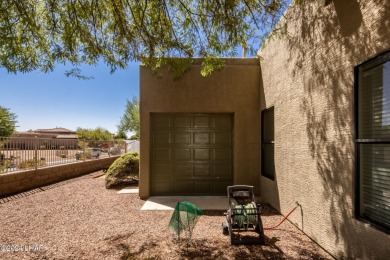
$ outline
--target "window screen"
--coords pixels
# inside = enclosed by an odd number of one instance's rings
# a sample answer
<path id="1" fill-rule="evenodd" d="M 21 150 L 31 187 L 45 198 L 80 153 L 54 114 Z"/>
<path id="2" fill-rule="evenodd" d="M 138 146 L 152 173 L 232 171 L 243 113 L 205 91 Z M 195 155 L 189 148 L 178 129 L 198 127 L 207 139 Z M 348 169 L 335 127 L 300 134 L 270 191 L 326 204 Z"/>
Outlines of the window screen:
<path id="1" fill-rule="evenodd" d="M 388 53 L 361 65 L 356 69 L 358 82 L 357 87 L 357 138 L 356 142 L 357 148 L 357 191 L 358 195 L 357 212 L 358 216 L 387 230 L 390 230 L 390 58 Z"/>
<path id="2" fill-rule="evenodd" d="M 262 132 L 262 161 L 261 159 L 262 167 L 262 175 L 271 179 L 274 180 L 275 175 L 274 152 L 274 108 L 272 107 L 262 111 L 262 128 L 261 126 Z"/>

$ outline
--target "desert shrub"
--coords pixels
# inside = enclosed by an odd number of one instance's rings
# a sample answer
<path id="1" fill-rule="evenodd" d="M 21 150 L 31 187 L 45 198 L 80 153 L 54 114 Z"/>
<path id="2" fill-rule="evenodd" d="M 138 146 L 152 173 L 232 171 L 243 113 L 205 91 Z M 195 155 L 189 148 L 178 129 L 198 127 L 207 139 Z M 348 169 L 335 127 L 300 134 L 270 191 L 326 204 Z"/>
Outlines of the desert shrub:
<path id="1" fill-rule="evenodd" d="M 0 174 L 4 172 L 5 172 L 5 171 L 10 164 L 10 163 L 4 160 L 5 157 L 4 154 L 0 154 Z"/>
<path id="2" fill-rule="evenodd" d="M 30 160 L 25 160 L 18 163 L 17 168 L 22 169 L 34 169 L 35 167 L 35 159 L 28 159 Z M 41 167 L 46 165 L 46 161 L 41 159 L 37 163 L 38 167 Z"/>
<path id="3" fill-rule="evenodd" d="M 130 152 L 123 155 L 114 161 L 109 168 L 106 173 L 106 188 L 114 188 L 112 187 L 123 185 L 138 179 L 139 173 L 139 157 L 138 153 L 134 152 Z"/>
<path id="4" fill-rule="evenodd" d="M 75 156 L 77 160 L 83 160 L 90 159 L 92 158 L 92 154 L 90 150 L 86 149 L 85 151 L 82 150 L 76 153 Z"/>

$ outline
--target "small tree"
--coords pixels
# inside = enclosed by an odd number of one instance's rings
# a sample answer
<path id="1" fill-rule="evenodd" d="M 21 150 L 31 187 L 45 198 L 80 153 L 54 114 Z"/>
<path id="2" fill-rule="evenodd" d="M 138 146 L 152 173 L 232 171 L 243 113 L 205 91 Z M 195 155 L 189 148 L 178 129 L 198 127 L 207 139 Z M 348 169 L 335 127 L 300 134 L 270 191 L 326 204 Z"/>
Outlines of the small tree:
<path id="1" fill-rule="evenodd" d="M 127 139 L 127 136 L 125 132 L 119 132 L 115 135 L 114 139 Z"/>
<path id="2" fill-rule="evenodd" d="M 107 130 L 101 127 L 98 127 L 94 129 L 90 129 L 78 127 L 76 131 L 76 133 L 79 139 L 96 140 L 111 140 L 112 138 L 112 134 Z"/>
<path id="3" fill-rule="evenodd" d="M 139 105 L 139 101 L 137 97 L 133 97 L 131 101 L 127 100 L 126 108 L 123 116 L 122 117 L 118 126 L 118 132 L 135 132 L 135 136 L 134 134 L 135 139 L 139 139 L 140 120 Z"/>
<path id="4" fill-rule="evenodd" d="M 9 108 L 5 108 L 1 106 L 0 107 L 0 137 L 6 137 L 11 135 L 15 132 L 16 126 L 17 121 L 16 120 L 17 116 L 13 113 L 9 111 L 11 110 Z"/>
<path id="5" fill-rule="evenodd" d="M 1 38 L 0 67 L 4 67 L 9 72 L 27 72 L 35 70 L 46 72 L 52 71 L 57 64 L 69 63 L 75 67 L 65 74 L 85 78 L 80 72 L 78 66 L 83 63 L 96 65 L 101 61 L 109 66 L 112 72 L 128 66 L 130 62 L 139 61 L 154 71 L 169 66 L 174 74 L 182 74 L 190 65 L 193 57 L 203 57 L 201 72 L 204 76 L 223 66 L 223 61 L 217 57 L 237 57 L 237 47 L 243 46 L 251 53 L 255 54 L 261 44 L 279 20 L 290 0 L 249 0 L 197 1 L 182 0 L 178 1 L 138 1 L 134 0 L 118 1 L 109 0 L 89 1 L 31 1 L 9 0 L 0 2 L 0 11 L 1 21 L 0 32 Z M 187 62 L 169 57 L 180 57 L 189 58 Z M 299 2 L 305 2 L 310 0 L 295 0 Z"/>

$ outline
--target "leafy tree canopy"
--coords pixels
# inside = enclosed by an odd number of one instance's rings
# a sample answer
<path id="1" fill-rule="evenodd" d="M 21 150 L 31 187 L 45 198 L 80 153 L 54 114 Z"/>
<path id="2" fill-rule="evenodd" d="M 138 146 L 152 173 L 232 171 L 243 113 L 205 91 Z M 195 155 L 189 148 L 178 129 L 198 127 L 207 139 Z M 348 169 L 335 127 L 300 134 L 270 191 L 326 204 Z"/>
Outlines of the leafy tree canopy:
<path id="1" fill-rule="evenodd" d="M 78 127 L 76 131 L 76 133 L 79 139 L 94 140 L 111 140 L 112 138 L 112 134 L 107 130 L 101 127 L 98 127 L 94 129 L 90 129 Z"/>
<path id="2" fill-rule="evenodd" d="M 135 132 L 135 135 L 130 138 L 133 139 L 138 139 L 139 137 L 140 123 L 139 102 L 139 101 L 137 97 L 133 97 L 131 101 L 127 100 L 126 108 L 123 116 L 122 117 L 118 126 L 118 132 Z"/>
<path id="3" fill-rule="evenodd" d="M 9 108 L 5 108 L 1 106 L 0 107 L 0 137 L 6 137 L 11 135 L 15 132 L 16 126 L 17 120 L 16 122 L 17 115 L 11 112 Z"/>
<path id="4" fill-rule="evenodd" d="M 127 136 L 125 132 L 118 132 L 114 137 L 114 139 L 127 139 Z"/>
<path id="5" fill-rule="evenodd" d="M 155 70 L 167 65 L 176 74 L 180 74 L 188 67 L 168 57 L 204 57 L 202 74 L 207 75 L 224 64 L 218 57 L 229 57 L 236 56 L 236 47 L 244 46 L 250 53 L 254 53 L 278 20 L 290 0 L 129 0 L 2 0 L 0 4 L 0 66 L 5 68 L 10 72 L 26 72 L 39 69 L 44 72 L 51 71 L 58 64 L 69 62 L 73 65 L 73 69 L 69 71 L 69 75 L 82 77 L 78 68 L 80 63 L 96 64 L 101 60 L 110 67 L 112 72 L 119 68 L 125 68 L 130 62 L 138 61 Z"/>

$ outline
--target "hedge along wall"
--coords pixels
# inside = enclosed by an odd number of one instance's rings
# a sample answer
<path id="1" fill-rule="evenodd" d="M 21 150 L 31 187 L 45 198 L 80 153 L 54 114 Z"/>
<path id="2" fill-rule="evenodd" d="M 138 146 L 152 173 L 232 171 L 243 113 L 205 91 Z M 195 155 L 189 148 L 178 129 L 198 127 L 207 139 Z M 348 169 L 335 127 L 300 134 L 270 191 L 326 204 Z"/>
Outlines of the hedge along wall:
<path id="1" fill-rule="evenodd" d="M 35 170 L 24 171 L 4 174 L 0 174 L 0 197 L 2 197 L 20 192 L 25 191 L 43 186 L 68 179 L 76 177 L 109 167 L 119 156 L 112 156 L 114 157 L 93 160 L 84 162 L 80 162 L 64 165 L 47 167 Z"/>

